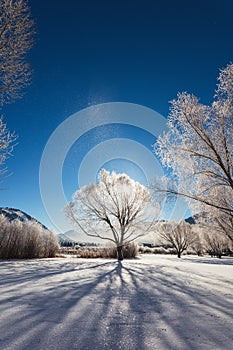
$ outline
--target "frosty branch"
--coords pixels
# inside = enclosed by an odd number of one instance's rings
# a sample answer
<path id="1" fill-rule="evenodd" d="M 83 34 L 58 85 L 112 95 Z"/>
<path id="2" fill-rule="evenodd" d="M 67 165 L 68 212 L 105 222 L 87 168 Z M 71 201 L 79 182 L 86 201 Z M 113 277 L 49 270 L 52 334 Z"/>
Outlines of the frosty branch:
<path id="1" fill-rule="evenodd" d="M 33 42 L 33 37 L 34 31 L 33 22 L 30 16 L 29 8 L 26 1 L 22 0 L 0 0 L 0 107 L 2 107 L 4 103 L 7 103 L 21 96 L 23 89 L 29 84 L 31 73 L 29 66 L 25 59 L 26 55 L 31 47 Z M 16 138 L 14 134 L 9 132 L 2 118 L 0 118 L 0 167 L 4 164 L 6 159 L 11 156 L 14 144 Z M 0 176 L 6 173 L 6 168 L 0 168 Z"/>
<path id="2" fill-rule="evenodd" d="M 21 96 L 23 89 L 29 84 L 31 73 L 29 66 L 25 59 L 26 55 L 33 44 L 34 25 L 30 15 L 29 8 L 26 1 L 22 0 L 1 0 L 0 3 L 0 103 L 1 105 Z"/>
<path id="3" fill-rule="evenodd" d="M 168 132 L 160 136 L 154 147 L 156 153 L 160 158 L 164 166 L 172 170 L 172 182 L 179 185 L 172 185 L 165 190 L 169 193 L 183 196 L 187 198 L 192 208 L 199 211 L 214 211 L 216 216 L 227 215 L 233 217 L 233 64 L 229 64 L 227 67 L 220 71 L 217 88 L 214 100 L 211 106 L 206 106 L 200 103 L 195 96 L 185 93 L 178 94 L 177 100 L 172 100 L 170 114 L 168 118 Z"/>
<path id="4" fill-rule="evenodd" d="M 88 236 L 99 238 L 113 242 L 117 246 L 119 260 L 123 260 L 122 250 L 123 246 L 146 234 L 151 227 L 152 223 L 151 211 L 152 200 L 149 192 L 145 187 L 124 174 L 117 174 L 113 172 L 110 174 L 107 170 L 102 170 L 97 183 L 82 187 L 81 189 L 74 193 L 73 200 L 66 208 L 66 213 L 72 222 Z M 159 204 L 156 209 L 155 206 L 153 215 L 159 212 Z"/>

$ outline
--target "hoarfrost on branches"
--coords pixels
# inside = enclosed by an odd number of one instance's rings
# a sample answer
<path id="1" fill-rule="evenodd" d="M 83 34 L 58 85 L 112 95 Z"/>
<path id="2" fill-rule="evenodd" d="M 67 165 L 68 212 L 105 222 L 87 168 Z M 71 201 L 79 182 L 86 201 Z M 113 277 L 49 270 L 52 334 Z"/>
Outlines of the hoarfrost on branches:
<path id="1" fill-rule="evenodd" d="M 23 90 L 30 82 L 31 71 L 28 64 L 25 59 L 26 55 L 33 44 L 34 24 L 30 16 L 29 8 L 25 0 L 0 0 L 0 107 L 2 107 L 4 103 L 8 103 L 21 96 Z M 11 155 L 13 149 L 15 138 L 14 133 L 8 132 L 6 125 L 4 123 L 2 118 L 0 118 L 0 166 L 2 166 L 7 158 Z M 6 171 L 6 167 L 0 170 L 1 177 Z"/>
<path id="2" fill-rule="evenodd" d="M 10 222 L 4 215 L 0 215 L 0 259 L 13 259 L 17 258 L 22 259 L 29 258 L 27 259 L 35 258 L 54 257 L 58 251 L 59 247 L 57 237 L 53 232 L 44 229 L 41 224 L 34 221 L 26 221 L 14 220 Z"/>
<path id="3" fill-rule="evenodd" d="M 4 176 L 5 172 L 6 174 L 7 168 L 2 166 L 4 165 L 6 159 L 11 156 L 11 153 L 13 149 L 15 138 L 16 140 L 16 135 L 15 137 L 14 133 L 10 133 L 7 129 L 6 124 L 4 123 L 2 118 L 0 118 L 0 176 Z"/>
<path id="4" fill-rule="evenodd" d="M 197 234 L 193 231 L 191 226 L 190 224 L 183 221 L 183 222 L 178 223 L 178 222 L 171 221 L 169 222 L 162 222 L 157 225 L 157 232 L 162 239 L 166 242 L 171 243 L 172 245 L 175 249 L 178 257 L 180 258 L 182 253 L 189 247 L 194 244 L 194 243 L 199 242 L 199 238 Z"/>
<path id="5" fill-rule="evenodd" d="M 114 172 L 110 173 L 104 169 L 100 173 L 98 183 L 83 187 L 74 193 L 72 202 L 68 204 L 65 210 L 72 223 L 73 223 L 87 235 L 93 237 L 99 238 L 110 241 L 117 246 L 118 256 L 119 261 L 123 259 L 122 250 L 123 246 L 148 233 L 152 225 L 152 215 L 154 216 L 160 212 L 160 207 L 159 203 L 152 208 L 152 201 L 151 196 L 146 187 L 135 181 L 125 174 L 117 174 Z"/>
<path id="6" fill-rule="evenodd" d="M 20 97 L 22 93 L 22 89 L 26 87 L 30 81 L 31 71 L 28 63 L 26 62 L 25 57 L 32 45 L 34 31 L 33 26 L 33 22 L 30 16 L 29 8 L 25 0 L 0 0 L 0 105 L 8 102 Z"/>
<path id="7" fill-rule="evenodd" d="M 200 103 L 196 97 L 185 92 L 178 94 L 178 99 L 171 101 L 171 110 L 168 119 L 168 132 L 158 138 L 157 142 L 154 146 L 155 153 L 159 156 L 164 166 L 171 169 L 173 182 L 179 185 L 167 189 L 171 193 L 182 195 L 189 199 L 191 208 L 195 211 L 203 211 L 221 219 L 223 215 L 228 221 L 232 220 L 233 214 L 233 64 L 230 64 L 219 73 L 217 90 L 215 94 L 214 101 L 211 106 L 207 106 Z"/>

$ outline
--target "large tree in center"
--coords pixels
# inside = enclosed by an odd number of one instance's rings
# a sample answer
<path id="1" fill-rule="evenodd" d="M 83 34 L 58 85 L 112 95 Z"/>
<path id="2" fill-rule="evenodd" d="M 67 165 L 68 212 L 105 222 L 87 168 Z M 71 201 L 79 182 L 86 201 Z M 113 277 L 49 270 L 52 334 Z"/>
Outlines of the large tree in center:
<path id="1" fill-rule="evenodd" d="M 117 246 L 118 260 L 123 260 L 123 255 L 122 250 L 123 246 L 146 234 L 150 228 L 152 223 L 151 218 L 152 213 L 151 208 L 152 200 L 149 192 L 146 187 L 135 181 L 125 174 L 117 174 L 114 172 L 110 173 L 104 169 L 100 173 L 97 183 L 83 187 L 74 193 L 73 197 L 73 201 L 69 203 L 65 210 L 72 222 L 88 236 L 99 238 L 110 241 Z M 155 207 L 153 215 L 157 211 Z"/>

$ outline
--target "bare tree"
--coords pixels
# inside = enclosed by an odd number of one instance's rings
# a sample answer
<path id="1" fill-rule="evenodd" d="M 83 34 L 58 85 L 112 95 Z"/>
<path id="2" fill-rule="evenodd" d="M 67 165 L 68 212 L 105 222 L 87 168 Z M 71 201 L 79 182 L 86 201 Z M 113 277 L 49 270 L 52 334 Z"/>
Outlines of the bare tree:
<path id="1" fill-rule="evenodd" d="M 211 234 L 205 232 L 204 236 L 205 244 L 205 249 L 212 257 L 217 256 L 215 257 L 221 258 L 224 252 L 228 250 L 230 246 L 230 240 L 223 236 L 218 232 L 216 231 L 217 232 L 215 232 Z"/>
<path id="2" fill-rule="evenodd" d="M 233 102 L 233 64 L 230 64 L 221 71 L 218 79 L 219 83 L 216 92 L 214 101 L 211 106 L 202 105 L 195 96 L 185 93 L 178 94 L 177 100 L 172 100 L 171 111 L 168 120 L 168 131 L 160 137 L 155 145 L 155 152 L 160 158 L 164 166 L 172 170 L 172 185 L 167 188 L 168 193 L 184 196 L 189 202 L 193 211 L 210 211 L 214 208 L 215 212 L 215 216 L 219 217 L 223 214 L 233 217 Z"/>
<path id="3" fill-rule="evenodd" d="M 31 72 L 29 65 L 25 59 L 27 53 L 33 44 L 34 24 L 32 18 L 31 20 L 30 11 L 26 0 L 0 0 L 0 105 L 20 97 L 23 89 L 27 86 L 30 81 Z"/>
<path id="4" fill-rule="evenodd" d="M 157 231 L 160 236 L 164 241 L 172 244 L 172 245 L 175 249 L 177 253 L 178 258 L 180 258 L 182 253 L 198 239 L 198 236 L 192 230 L 192 229 L 191 225 L 185 222 L 179 222 L 181 223 L 174 222 L 170 221 L 172 222 L 166 222 L 160 223 L 157 227 Z"/>
<path id="5" fill-rule="evenodd" d="M 83 231 L 86 235 L 110 241 L 116 245 L 118 254 L 118 260 L 123 260 L 122 248 L 126 245 L 138 238 L 146 234 L 150 228 L 152 224 L 151 220 L 152 216 L 151 206 L 152 202 L 150 194 L 146 187 L 133 180 L 128 176 L 124 174 L 117 174 L 114 172 L 110 173 L 103 169 L 100 173 L 98 182 L 82 188 L 74 193 L 72 202 L 68 204 L 65 210 L 67 215 L 76 226 Z M 154 210 L 153 216 L 159 210 L 159 203 Z"/>
<path id="6" fill-rule="evenodd" d="M 11 102 L 16 98 L 21 97 L 23 89 L 29 84 L 31 73 L 29 66 L 25 59 L 27 53 L 31 47 L 33 42 L 34 29 L 34 25 L 30 15 L 30 11 L 26 0 L 0 0 L 0 107 L 5 103 Z M 15 136 L 14 134 L 9 132 L 1 117 L 0 119 L 0 167 L 4 164 L 6 159 L 11 155 L 14 146 Z M 0 168 L 0 177 L 6 172 L 6 168 Z"/>
<path id="7" fill-rule="evenodd" d="M 202 256 L 204 252 L 204 248 L 203 245 L 198 237 L 197 236 L 197 240 L 193 242 L 190 246 L 193 251 L 199 256 Z"/>

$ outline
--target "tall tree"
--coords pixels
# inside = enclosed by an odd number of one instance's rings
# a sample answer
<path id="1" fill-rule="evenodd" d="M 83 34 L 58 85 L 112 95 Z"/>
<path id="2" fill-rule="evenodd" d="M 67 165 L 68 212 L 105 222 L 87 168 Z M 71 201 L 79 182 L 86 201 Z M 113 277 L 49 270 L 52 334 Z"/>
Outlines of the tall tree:
<path id="1" fill-rule="evenodd" d="M 29 65 L 26 60 L 26 55 L 31 47 L 33 42 L 34 28 L 33 20 L 31 18 L 30 11 L 26 0 L 0 0 L 0 109 L 4 103 L 8 103 L 21 96 L 25 87 L 29 84 L 30 80 L 31 72 Z M 7 130 L 7 126 L 0 117 L 0 167 L 5 163 L 6 158 L 10 156 L 14 145 L 15 135 Z M 3 167 L 0 171 L 1 176 L 7 170 Z"/>
<path id="2" fill-rule="evenodd" d="M 32 18 L 31 20 L 30 11 L 26 0 L 0 0 L 0 104 L 9 102 L 21 96 L 23 90 L 30 82 L 31 71 L 29 65 L 26 60 L 26 55 L 33 44 L 34 24 Z"/>
<path id="3" fill-rule="evenodd" d="M 172 100 L 170 114 L 168 118 L 168 130 L 164 135 L 160 136 L 154 147 L 156 154 L 160 157 L 162 164 L 171 170 L 172 176 L 172 185 L 167 189 L 169 193 L 178 194 L 186 197 L 190 202 L 191 207 L 196 211 L 210 211 L 214 209 L 218 216 L 225 215 L 233 218 L 233 64 L 229 64 L 227 67 L 220 71 L 217 88 L 212 105 L 208 106 L 201 104 L 196 97 L 187 93 L 179 93 L 177 100 Z"/>
<path id="4" fill-rule="evenodd" d="M 113 242 L 117 246 L 118 260 L 123 260 L 123 255 L 122 250 L 123 246 L 146 234 L 152 225 L 151 218 L 152 212 L 151 208 L 152 200 L 147 188 L 135 181 L 125 174 L 117 174 L 114 172 L 110 173 L 103 169 L 100 173 L 99 178 L 97 183 L 86 186 L 75 192 L 73 196 L 73 201 L 69 203 L 65 210 L 72 223 L 74 224 L 88 236 L 99 238 Z M 154 208 L 154 215 L 157 208 Z M 158 205 L 157 210 L 160 210 Z"/>

